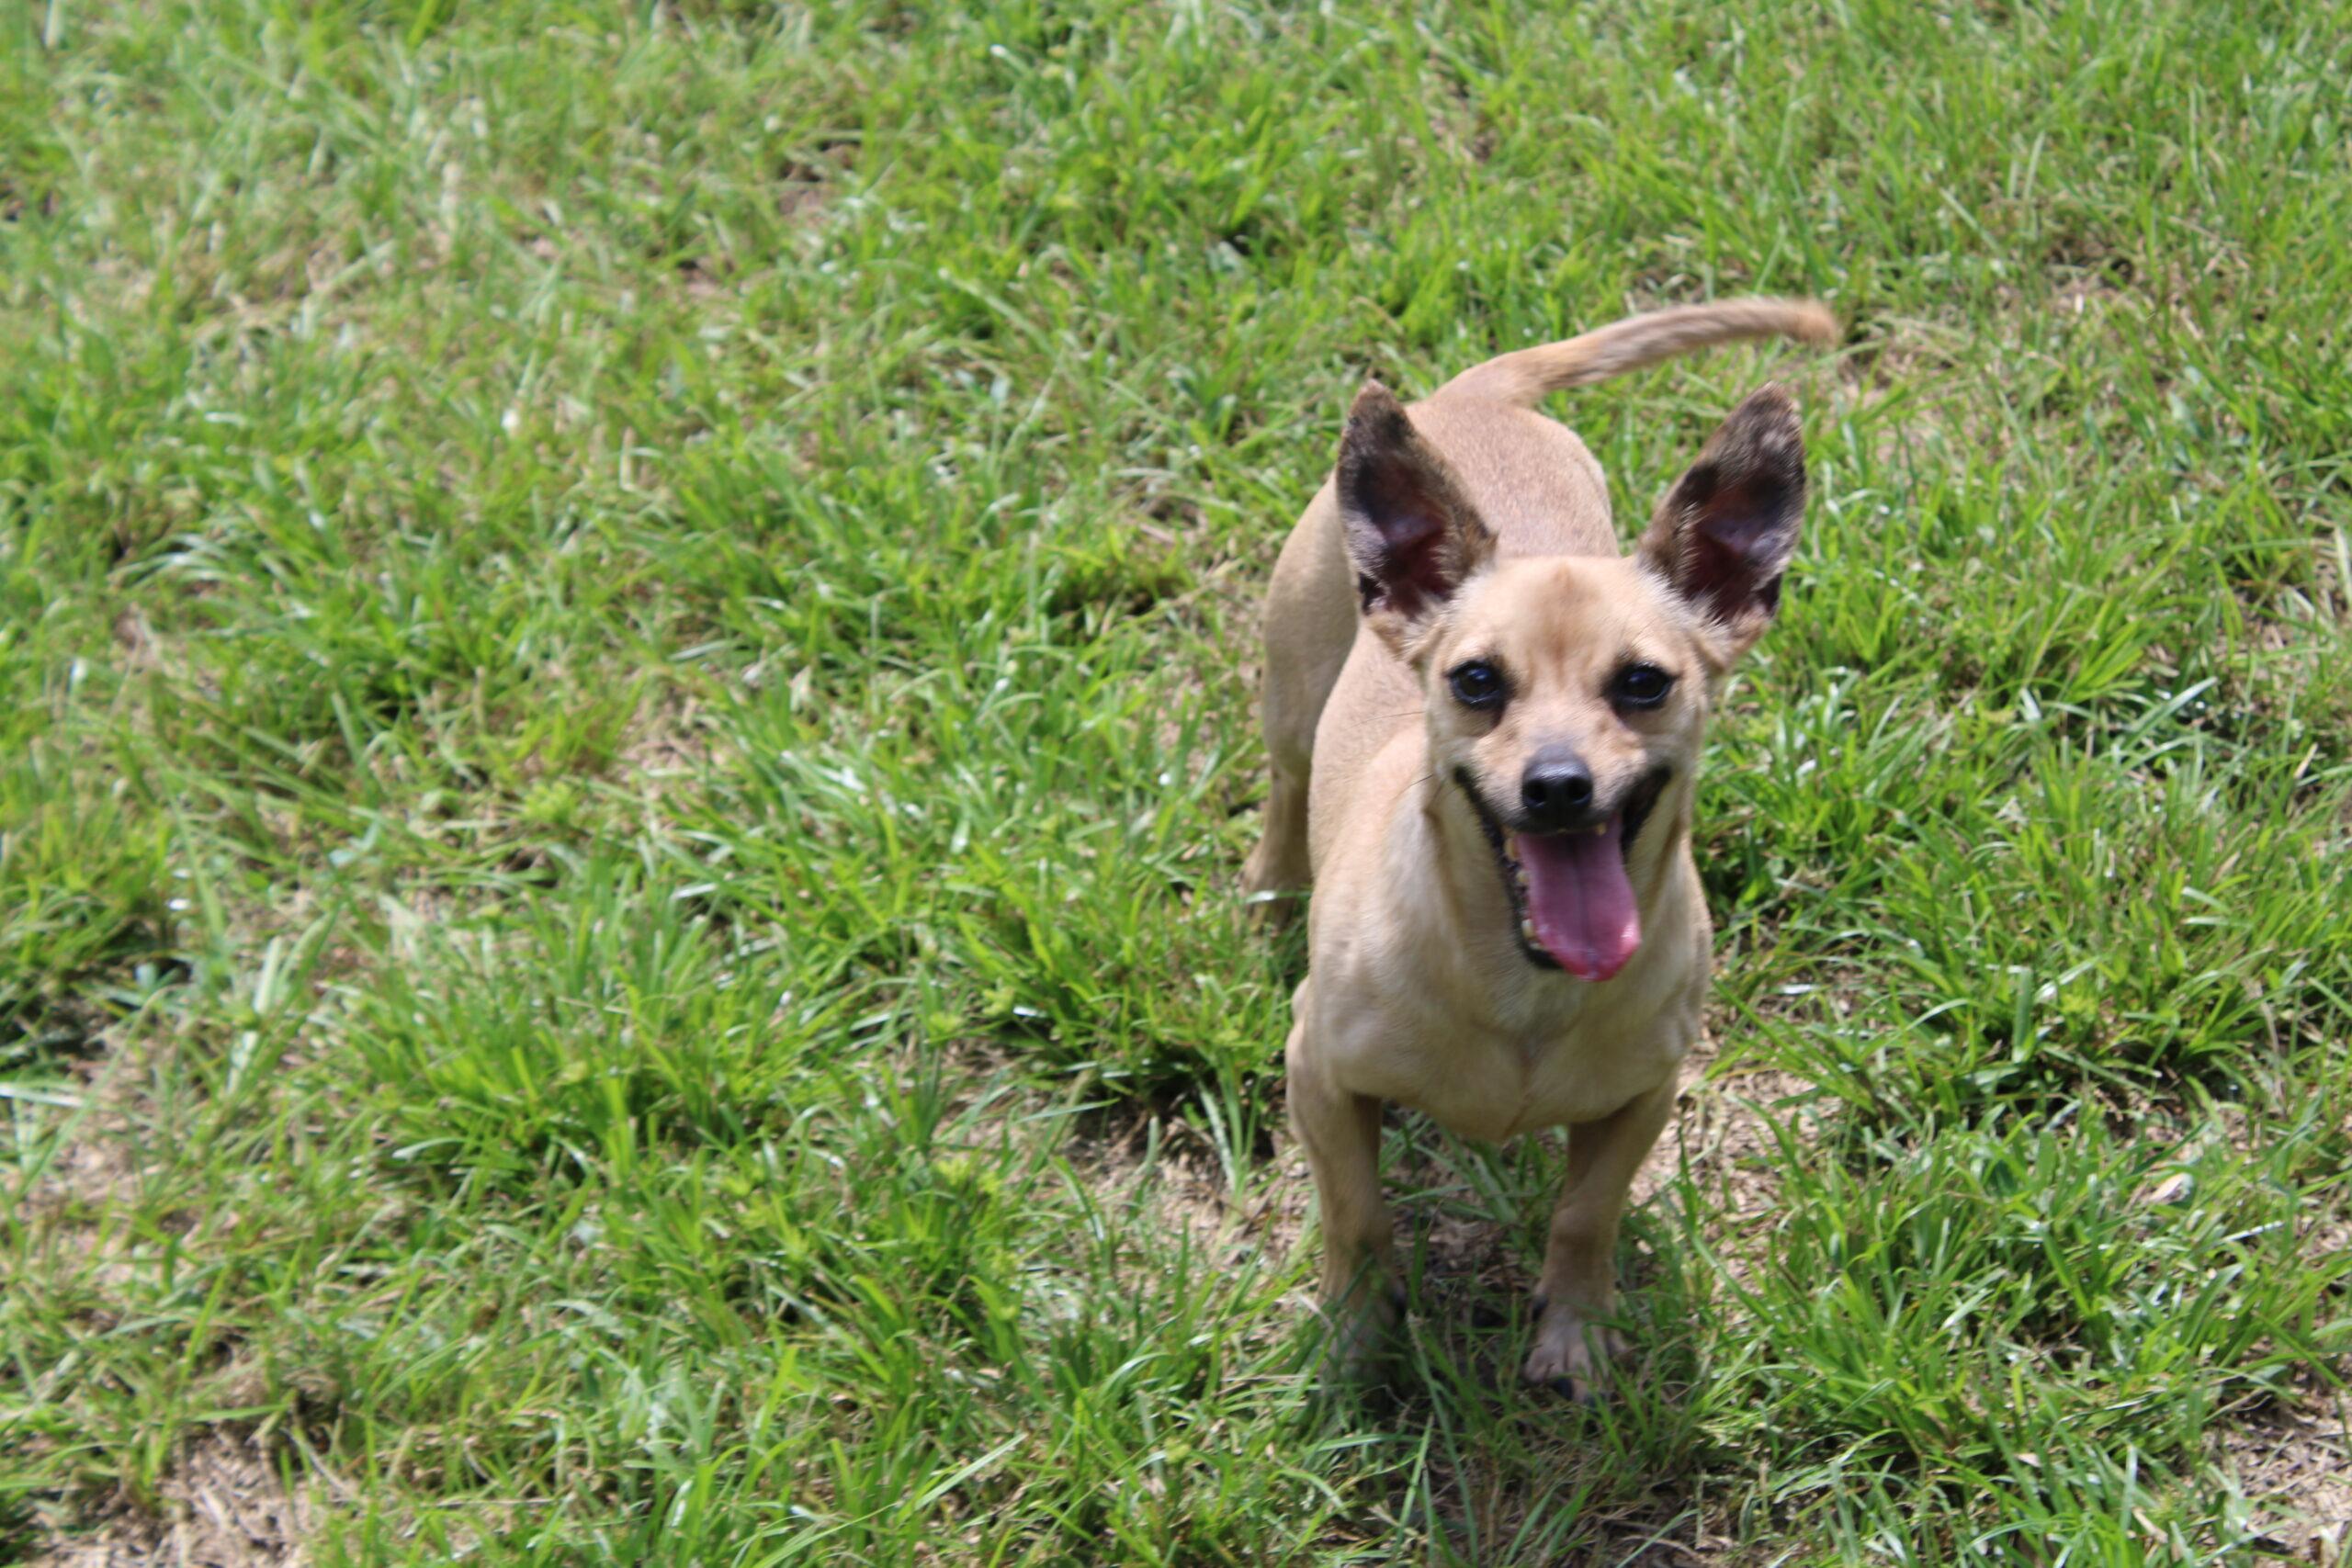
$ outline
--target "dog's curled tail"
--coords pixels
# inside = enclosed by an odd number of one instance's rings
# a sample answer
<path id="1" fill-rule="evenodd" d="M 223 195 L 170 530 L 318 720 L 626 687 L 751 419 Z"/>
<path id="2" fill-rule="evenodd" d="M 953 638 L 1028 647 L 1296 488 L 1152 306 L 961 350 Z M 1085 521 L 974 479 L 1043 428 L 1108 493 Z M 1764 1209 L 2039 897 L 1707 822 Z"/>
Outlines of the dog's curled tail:
<path id="1" fill-rule="evenodd" d="M 1778 335 L 1825 346 L 1837 339 L 1837 323 L 1829 311 L 1816 301 L 1755 298 L 1666 309 L 1627 319 L 1567 340 L 1505 354 L 1457 375 L 1440 389 L 1437 396 L 1530 406 L 1549 392 L 1592 384 L 1707 345 Z"/>

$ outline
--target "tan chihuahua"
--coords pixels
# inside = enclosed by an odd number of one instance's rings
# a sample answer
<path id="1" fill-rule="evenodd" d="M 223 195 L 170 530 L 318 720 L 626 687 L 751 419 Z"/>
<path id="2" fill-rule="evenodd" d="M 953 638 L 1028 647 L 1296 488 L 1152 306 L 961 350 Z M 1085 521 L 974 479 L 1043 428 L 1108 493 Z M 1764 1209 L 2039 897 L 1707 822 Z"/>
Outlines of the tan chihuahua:
<path id="1" fill-rule="evenodd" d="M 1263 835 L 1245 874 L 1253 893 L 1312 886 L 1308 975 L 1296 992 L 1287 1053 L 1289 1114 L 1313 1167 L 1325 1243 L 1322 1286 L 1342 1366 L 1357 1369 L 1401 1310 L 1377 1166 L 1382 1102 L 1417 1107 L 1459 1134 L 1495 1141 L 1544 1126 L 1570 1127 L 1566 1183 L 1552 1217 L 1525 1378 L 1589 1398 L 1600 1358 L 1615 1355 L 1613 1247 L 1631 1181 L 1672 1110 L 1679 1064 L 1699 1032 L 1713 931 L 1689 849 L 1692 797 L 1708 704 L 1724 673 L 1769 626 L 1797 537 L 1806 483 L 1800 421 L 1786 393 L 1768 386 L 1733 412 L 1660 504 L 1631 558 L 1620 558 L 1600 465 L 1573 433 L 1532 410 L 1538 399 L 1712 344 L 1777 334 L 1828 343 L 1835 323 L 1812 303 L 1755 299 L 1664 310 L 1477 366 L 1408 410 L 1375 382 L 1354 400 L 1334 471 L 1285 543 L 1269 592 L 1263 716 L 1273 774 Z"/>

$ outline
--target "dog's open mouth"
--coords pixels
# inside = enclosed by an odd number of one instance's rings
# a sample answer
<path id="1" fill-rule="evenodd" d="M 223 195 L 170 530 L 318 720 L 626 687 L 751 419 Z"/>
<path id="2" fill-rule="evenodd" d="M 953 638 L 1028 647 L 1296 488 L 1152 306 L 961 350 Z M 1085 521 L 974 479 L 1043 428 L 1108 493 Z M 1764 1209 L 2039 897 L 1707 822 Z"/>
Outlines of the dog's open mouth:
<path id="1" fill-rule="evenodd" d="M 1509 832 L 1489 810 L 1466 773 L 1458 779 L 1496 855 L 1523 953 L 1539 966 L 1559 968 L 1579 979 L 1603 982 L 1617 974 L 1630 959 L 1642 940 L 1639 915 L 1625 861 L 1670 775 L 1661 767 L 1639 780 L 1615 810 L 1587 826 L 1557 833 Z"/>

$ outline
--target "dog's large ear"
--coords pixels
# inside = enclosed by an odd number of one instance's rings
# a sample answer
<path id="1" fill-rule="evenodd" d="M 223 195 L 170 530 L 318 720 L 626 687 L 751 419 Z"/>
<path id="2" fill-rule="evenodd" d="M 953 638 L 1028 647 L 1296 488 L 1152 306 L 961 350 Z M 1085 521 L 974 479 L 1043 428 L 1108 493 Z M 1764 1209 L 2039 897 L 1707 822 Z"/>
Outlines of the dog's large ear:
<path id="1" fill-rule="evenodd" d="M 1417 432 L 1393 393 L 1373 381 L 1355 399 L 1340 448 L 1335 487 L 1347 550 L 1365 620 L 1402 655 L 1441 606 L 1491 556 L 1494 537 L 1469 503 L 1447 463 Z"/>
<path id="2" fill-rule="evenodd" d="M 1726 661 L 1750 648 L 1770 623 L 1779 604 L 1781 581 L 1795 548 L 1806 489 L 1801 423 L 1794 403 L 1781 388 L 1769 385 L 1746 400 L 1713 434 L 1697 459 L 1665 496 L 1637 547 L 1637 558 L 1722 629 Z"/>

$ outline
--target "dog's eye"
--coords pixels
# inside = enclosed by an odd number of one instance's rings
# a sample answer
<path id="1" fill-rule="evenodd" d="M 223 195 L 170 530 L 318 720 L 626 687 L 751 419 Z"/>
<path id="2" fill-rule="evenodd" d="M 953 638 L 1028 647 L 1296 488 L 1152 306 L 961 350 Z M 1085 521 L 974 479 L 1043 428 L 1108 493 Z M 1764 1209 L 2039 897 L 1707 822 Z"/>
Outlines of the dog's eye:
<path id="1" fill-rule="evenodd" d="M 1502 701 L 1507 692 L 1500 671 L 1485 660 L 1472 660 L 1455 668 L 1449 674 L 1450 686 L 1456 699 L 1466 706 L 1476 709 L 1495 706 Z"/>
<path id="2" fill-rule="evenodd" d="M 1617 679 L 1614 694 L 1617 701 L 1623 705 L 1641 708 L 1651 708 L 1661 705 L 1672 688 L 1674 677 L 1655 666 L 1645 664 L 1634 664 L 1624 670 Z"/>

